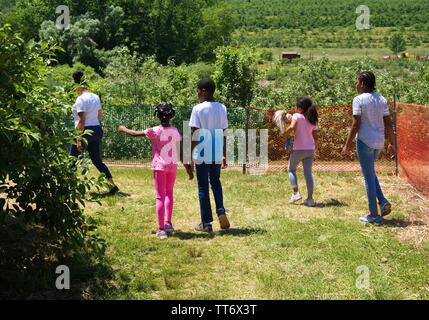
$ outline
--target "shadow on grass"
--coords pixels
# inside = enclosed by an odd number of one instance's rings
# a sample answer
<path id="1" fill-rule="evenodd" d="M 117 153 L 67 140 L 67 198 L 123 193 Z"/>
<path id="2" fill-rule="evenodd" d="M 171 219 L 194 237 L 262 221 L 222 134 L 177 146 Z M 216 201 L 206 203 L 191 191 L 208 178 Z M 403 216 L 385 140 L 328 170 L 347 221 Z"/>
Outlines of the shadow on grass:
<path id="1" fill-rule="evenodd" d="M 266 233 L 266 230 L 258 228 L 245 228 L 241 229 L 235 228 L 230 228 L 232 229 L 217 231 L 219 232 L 207 233 L 187 232 L 183 232 L 179 230 L 176 231 L 171 235 L 182 240 L 188 240 L 202 238 L 212 239 L 216 236 L 223 236 L 230 235 L 240 237 L 244 236 L 248 236 L 259 233 L 259 234 Z"/>
<path id="2" fill-rule="evenodd" d="M 223 236 L 224 235 L 230 235 L 239 237 L 244 236 L 248 236 L 256 234 L 261 234 L 266 233 L 266 230 L 265 229 L 257 228 L 245 228 L 241 229 L 231 228 L 231 229 L 219 231 L 219 235 Z"/>
<path id="3" fill-rule="evenodd" d="M 36 226 L 26 231 L 11 225 L 0 226 L 0 300 L 5 299 L 11 300 L 20 299 L 43 300 L 68 300 L 99 299 L 107 295 L 114 295 L 118 289 L 113 285 L 114 275 L 105 257 L 96 257 L 91 254 L 84 254 L 79 256 L 65 255 L 64 249 L 61 244 L 49 237 L 47 230 Z M 56 274 L 56 268 L 61 265 L 66 265 L 70 271 L 70 290 L 57 290 L 56 285 L 56 280 L 63 272 Z"/>
<path id="4" fill-rule="evenodd" d="M 402 228 L 406 228 L 412 226 L 421 226 L 428 225 L 422 221 L 409 221 L 401 219 L 397 219 L 393 218 L 395 219 L 383 219 L 383 221 L 382 225 L 389 226 L 387 227 Z"/>
<path id="5" fill-rule="evenodd" d="M 93 192 L 89 194 L 91 195 L 91 196 L 94 200 L 103 199 L 109 197 L 119 196 L 124 198 L 129 197 L 132 195 L 127 193 L 121 192 L 117 192 L 117 193 L 113 195 L 108 192 L 106 193 L 97 193 Z"/>
<path id="6" fill-rule="evenodd" d="M 344 207 L 349 205 L 347 204 L 342 202 L 335 199 L 330 199 L 329 201 L 318 203 L 316 203 L 315 208 L 319 208 L 336 207 Z"/>

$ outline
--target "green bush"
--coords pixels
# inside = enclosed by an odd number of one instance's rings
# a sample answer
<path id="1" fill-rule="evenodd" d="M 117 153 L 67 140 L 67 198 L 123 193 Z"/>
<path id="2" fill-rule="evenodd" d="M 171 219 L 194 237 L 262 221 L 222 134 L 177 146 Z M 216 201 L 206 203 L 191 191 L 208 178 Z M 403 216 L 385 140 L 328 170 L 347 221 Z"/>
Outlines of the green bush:
<path id="1" fill-rule="evenodd" d="M 86 167 L 78 176 L 69 169 L 71 161 L 66 150 L 73 138 L 73 131 L 65 130 L 66 124 L 62 121 L 68 113 L 70 106 L 65 106 L 64 101 L 68 99 L 62 91 L 50 90 L 44 83 L 47 68 L 45 58 L 52 56 L 52 51 L 58 49 L 44 44 L 26 43 L 7 26 L 0 29 L 0 138 L 2 151 L 0 155 L 0 189 L 0 224 L 11 224 L 25 229 L 36 224 L 43 226 L 49 231 L 50 235 L 62 242 L 65 253 L 69 249 L 76 253 L 88 252 L 94 250 L 98 253 L 104 252 L 105 243 L 94 234 L 95 226 L 89 224 L 88 220 L 84 215 L 85 196 L 93 184 L 99 186 L 99 180 L 89 176 Z"/>
<path id="2" fill-rule="evenodd" d="M 243 48 L 225 47 L 219 47 L 216 51 L 216 58 L 214 79 L 217 83 L 218 93 L 223 103 L 228 107 L 243 107 L 247 105 L 251 98 L 253 91 L 256 86 L 257 71 L 255 66 L 256 62 L 255 56 L 247 50 Z"/>

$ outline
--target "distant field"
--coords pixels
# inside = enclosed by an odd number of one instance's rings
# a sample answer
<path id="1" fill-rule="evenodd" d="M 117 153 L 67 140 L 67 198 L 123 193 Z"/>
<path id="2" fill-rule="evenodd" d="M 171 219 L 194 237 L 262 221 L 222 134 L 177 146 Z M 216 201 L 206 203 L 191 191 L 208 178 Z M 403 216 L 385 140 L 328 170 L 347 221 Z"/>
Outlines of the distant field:
<path id="1" fill-rule="evenodd" d="M 312 48 L 314 49 L 306 48 L 290 47 L 288 48 L 269 48 L 272 50 L 275 57 L 280 57 L 281 52 L 286 51 L 300 52 L 303 58 L 319 58 L 325 56 L 332 60 L 346 60 L 358 57 L 366 56 L 377 59 L 387 55 L 392 55 L 392 53 L 389 49 L 385 48 L 371 48 L 367 49 L 357 48 Z M 415 48 L 410 48 L 406 51 L 413 55 L 425 56 L 429 55 L 429 46 L 425 47 Z"/>

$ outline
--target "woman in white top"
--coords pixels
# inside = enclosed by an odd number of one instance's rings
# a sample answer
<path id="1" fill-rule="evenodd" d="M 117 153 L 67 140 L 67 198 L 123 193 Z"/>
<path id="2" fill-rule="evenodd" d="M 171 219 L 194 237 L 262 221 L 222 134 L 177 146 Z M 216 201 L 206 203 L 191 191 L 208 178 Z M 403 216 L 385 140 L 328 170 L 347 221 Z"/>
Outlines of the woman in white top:
<path id="1" fill-rule="evenodd" d="M 385 138 L 386 133 L 390 143 L 387 150 L 393 155 L 396 153 L 395 146 L 395 138 L 391 119 L 387 102 L 384 97 L 374 92 L 376 84 L 376 78 L 372 72 L 363 72 L 358 77 L 356 81 L 356 88 L 359 95 L 353 99 L 353 124 L 342 152 L 344 156 L 351 147 L 353 140 L 357 133 L 357 140 L 356 144 L 358 157 L 361 165 L 362 172 L 364 176 L 368 203 L 369 214 L 367 216 L 360 218 L 360 222 L 377 223 L 382 223 L 382 217 L 388 215 L 391 211 L 391 204 L 384 196 L 375 171 L 375 162 L 384 146 Z M 379 215 L 377 205 L 377 200 L 380 207 L 381 215 Z"/>
<path id="2" fill-rule="evenodd" d="M 106 175 L 106 178 L 113 186 L 109 194 L 116 194 L 120 189 L 114 184 L 112 176 L 107 166 L 103 162 L 101 156 L 101 150 L 103 131 L 100 122 L 102 118 L 102 109 L 100 99 L 96 94 L 92 93 L 86 88 L 82 84 L 83 71 L 75 71 L 73 75 L 75 83 L 79 85 L 76 89 L 76 91 L 79 95 L 73 107 L 72 113 L 73 112 L 76 129 L 82 132 L 89 130 L 93 131 L 92 134 L 84 135 L 84 137 L 88 142 L 86 146 L 92 162 L 98 170 Z M 76 145 L 72 144 L 70 148 L 70 156 L 79 157 L 84 150 L 85 146 L 82 140 L 77 140 Z"/>

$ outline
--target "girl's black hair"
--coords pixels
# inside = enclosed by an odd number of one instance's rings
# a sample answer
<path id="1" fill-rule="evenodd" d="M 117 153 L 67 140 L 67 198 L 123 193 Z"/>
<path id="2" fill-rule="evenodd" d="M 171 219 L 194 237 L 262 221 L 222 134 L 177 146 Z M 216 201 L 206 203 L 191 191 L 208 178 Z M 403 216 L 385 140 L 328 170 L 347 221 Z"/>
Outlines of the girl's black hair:
<path id="1" fill-rule="evenodd" d="M 303 114 L 308 121 L 313 125 L 317 125 L 318 121 L 319 121 L 318 116 L 317 106 L 312 104 L 312 100 L 308 97 L 304 96 L 299 98 L 298 97 L 296 106 L 302 110 L 303 110 Z"/>
<path id="2" fill-rule="evenodd" d="M 166 126 L 168 126 L 170 121 L 175 115 L 175 111 L 172 104 L 169 102 L 165 104 L 159 104 L 159 105 L 155 107 L 155 111 L 154 116 L 158 117 L 161 121 L 161 125 Z"/>
<path id="3" fill-rule="evenodd" d="M 363 72 L 358 75 L 358 80 L 364 84 L 367 89 L 371 92 L 374 92 L 376 89 L 376 78 L 374 74 L 372 72 L 366 71 L 367 72 Z"/>

